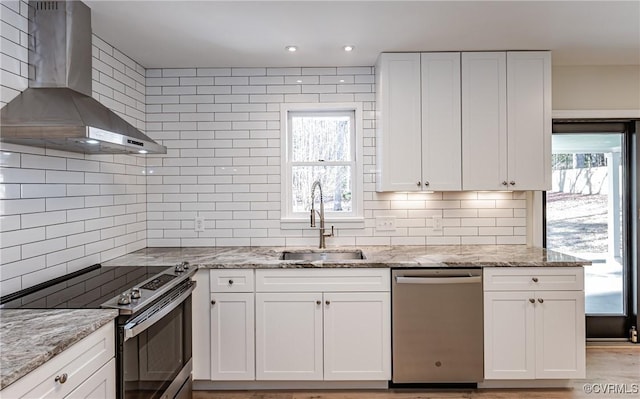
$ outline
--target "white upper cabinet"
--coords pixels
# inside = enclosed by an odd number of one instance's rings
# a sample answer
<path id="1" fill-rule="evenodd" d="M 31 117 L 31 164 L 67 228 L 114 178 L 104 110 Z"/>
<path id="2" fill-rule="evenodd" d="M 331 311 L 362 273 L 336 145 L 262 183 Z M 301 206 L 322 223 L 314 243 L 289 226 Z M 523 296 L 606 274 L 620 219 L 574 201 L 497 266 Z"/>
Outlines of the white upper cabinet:
<path id="1" fill-rule="evenodd" d="M 551 190 L 551 130 L 552 126 L 551 109 L 551 55 L 549 51 L 533 52 L 507 52 L 507 111 L 508 149 L 508 178 L 510 188 L 516 190 Z"/>
<path id="2" fill-rule="evenodd" d="M 506 79 L 506 53 L 502 52 L 462 53 L 462 154 L 463 190 L 502 190 L 507 189 L 507 120 Z"/>
<path id="3" fill-rule="evenodd" d="M 548 190 L 551 184 L 551 56 L 548 51 L 524 51 L 520 52 L 492 52 L 462 53 L 462 128 L 463 190 Z"/>
<path id="4" fill-rule="evenodd" d="M 422 53 L 421 58 L 422 127 L 422 187 L 426 190 L 432 190 L 443 191 L 447 190 L 458 191 L 462 189 L 461 168 L 461 104 L 460 53 Z"/>
<path id="5" fill-rule="evenodd" d="M 376 69 L 377 89 L 377 164 L 377 191 L 461 190 L 460 142 L 461 138 L 460 117 L 460 52 L 446 53 L 381 53 Z"/>
<path id="6" fill-rule="evenodd" d="M 501 190 L 545 190 L 550 188 L 551 118 L 551 54 L 547 51 L 500 52 L 397 53 L 382 53 L 376 67 L 377 191 L 420 191 Z"/>
<path id="7" fill-rule="evenodd" d="M 420 53 L 382 53 L 379 58 L 376 68 L 377 113 L 377 191 L 419 191 L 421 187 L 421 122 Z"/>

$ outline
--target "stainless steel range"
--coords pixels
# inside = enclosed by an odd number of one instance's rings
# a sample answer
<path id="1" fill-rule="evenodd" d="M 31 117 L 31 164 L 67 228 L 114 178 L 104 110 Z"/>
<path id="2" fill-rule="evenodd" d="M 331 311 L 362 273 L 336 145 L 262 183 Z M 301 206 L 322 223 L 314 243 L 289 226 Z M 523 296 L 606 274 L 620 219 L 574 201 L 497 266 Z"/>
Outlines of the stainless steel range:
<path id="1" fill-rule="evenodd" d="M 1 298 L 0 308 L 40 309 L 45 308 L 113 308 L 120 311 L 116 321 L 116 357 L 117 391 L 119 399 L 147 398 L 178 399 L 191 397 L 192 346 L 191 333 L 192 324 L 191 307 L 191 295 L 196 283 L 191 278 L 198 269 L 185 262 L 174 267 L 102 267 L 98 265 Z"/>

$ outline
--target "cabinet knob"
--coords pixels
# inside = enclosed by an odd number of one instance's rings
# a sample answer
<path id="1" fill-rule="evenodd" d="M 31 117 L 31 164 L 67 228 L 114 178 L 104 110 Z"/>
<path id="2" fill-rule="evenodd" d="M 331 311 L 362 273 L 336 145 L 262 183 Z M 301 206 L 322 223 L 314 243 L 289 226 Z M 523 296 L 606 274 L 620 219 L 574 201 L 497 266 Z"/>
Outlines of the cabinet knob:
<path id="1" fill-rule="evenodd" d="M 424 184 L 425 186 L 429 186 L 430 184 L 427 180 Z"/>
<path id="2" fill-rule="evenodd" d="M 538 298 L 538 302 L 541 303 L 545 302 L 544 301 L 542 298 Z"/>
<path id="3" fill-rule="evenodd" d="M 328 300 L 326 300 L 325 303 L 326 305 L 330 305 L 330 301 Z"/>
<path id="4" fill-rule="evenodd" d="M 59 382 L 60 384 L 64 384 L 67 380 L 68 379 L 68 375 L 65 373 L 62 374 L 55 377 L 55 382 Z"/>
<path id="5" fill-rule="evenodd" d="M 529 298 L 529 302 L 531 303 L 535 303 L 535 299 L 533 298 Z"/>
<path id="6" fill-rule="evenodd" d="M 233 285 L 234 283 L 234 281 L 230 279 L 228 282 L 229 285 Z"/>
<path id="7" fill-rule="evenodd" d="M 507 186 L 508 185 L 507 181 L 502 181 L 502 183 L 500 183 L 504 186 Z"/>
<path id="8" fill-rule="evenodd" d="M 320 305 L 321 303 L 320 299 L 319 301 L 318 299 L 316 302 L 317 305 Z"/>
<path id="9" fill-rule="evenodd" d="M 215 300 L 211 300 L 211 305 L 215 305 L 216 303 L 216 301 Z"/>
<path id="10" fill-rule="evenodd" d="M 537 283 L 539 281 L 537 277 L 532 277 L 532 281 Z"/>
<path id="11" fill-rule="evenodd" d="M 419 188 L 421 186 L 421 182 L 420 181 L 416 181 L 418 182 L 416 183 Z"/>
<path id="12" fill-rule="evenodd" d="M 516 184 L 515 181 L 511 181 L 508 183 L 512 186 L 514 186 Z"/>

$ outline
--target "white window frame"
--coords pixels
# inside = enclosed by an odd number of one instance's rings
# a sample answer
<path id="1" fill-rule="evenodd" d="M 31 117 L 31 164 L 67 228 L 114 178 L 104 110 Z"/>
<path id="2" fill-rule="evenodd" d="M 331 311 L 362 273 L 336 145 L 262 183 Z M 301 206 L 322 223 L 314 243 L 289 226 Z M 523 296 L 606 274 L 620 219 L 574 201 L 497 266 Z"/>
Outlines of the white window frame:
<path id="1" fill-rule="evenodd" d="M 363 205 L 363 169 L 362 162 L 363 154 L 362 129 L 363 119 L 362 104 L 355 103 L 294 103 L 281 105 L 281 224 L 281 229 L 294 229 L 309 228 L 309 214 L 300 215 L 292 213 L 291 188 L 292 170 L 291 153 L 291 139 L 289 121 L 291 112 L 301 113 L 328 112 L 332 111 L 341 112 L 354 112 L 354 118 L 354 140 L 351 144 L 354 158 L 352 177 L 352 211 L 347 214 L 325 212 L 325 222 L 335 225 L 335 227 L 364 228 Z"/>

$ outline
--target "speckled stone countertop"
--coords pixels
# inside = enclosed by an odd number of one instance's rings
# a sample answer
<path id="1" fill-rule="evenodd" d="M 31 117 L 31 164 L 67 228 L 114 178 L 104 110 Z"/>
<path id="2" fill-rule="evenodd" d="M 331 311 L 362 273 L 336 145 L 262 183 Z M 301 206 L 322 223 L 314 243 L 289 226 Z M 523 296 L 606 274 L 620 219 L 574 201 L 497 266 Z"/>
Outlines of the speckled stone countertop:
<path id="1" fill-rule="evenodd" d="M 475 246 L 396 246 L 328 248 L 324 250 L 304 248 L 264 247 L 198 247 L 176 248 L 146 248 L 103 263 L 110 266 L 172 266 L 183 261 L 187 261 L 202 268 L 253 268 L 257 269 L 280 268 L 365 268 L 414 267 L 461 267 L 490 266 L 523 267 L 585 266 L 592 262 L 553 251 L 521 245 L 477 245 Z M 280 260 L 280 254 L 284 251 L 294 252 L 301 251 L 338 252 L 351 251 L 355 249 L 361 249 L 366 259 L 354 260 L 310 261 L 306 260 Z"/>
<path id="2" fill-rule="evenodd" d="M 118 314 L 117 310 L 97 309 L 81 309 L 77 310 L 61 309 L 39 310 L 31 309 L 0 309 L 0 390 L 5 388 L 77 342 L 108 323 L 113 321 Z"/>

